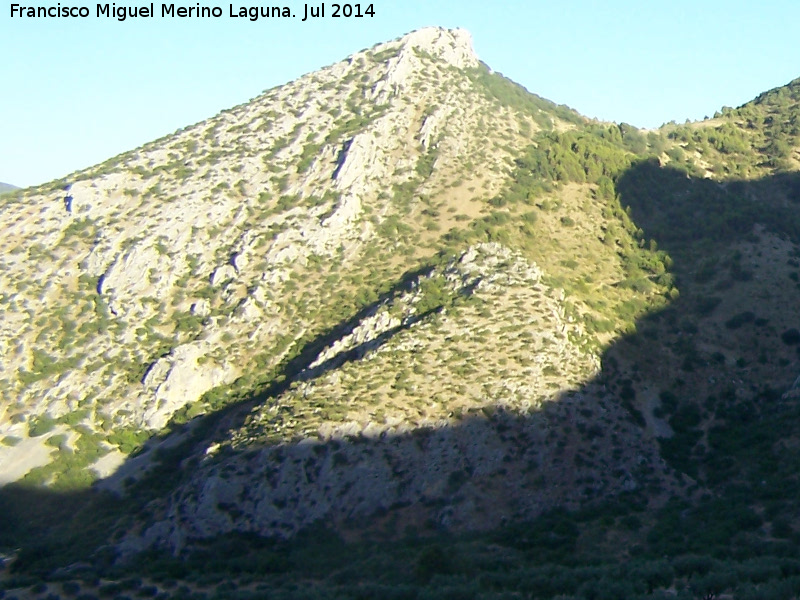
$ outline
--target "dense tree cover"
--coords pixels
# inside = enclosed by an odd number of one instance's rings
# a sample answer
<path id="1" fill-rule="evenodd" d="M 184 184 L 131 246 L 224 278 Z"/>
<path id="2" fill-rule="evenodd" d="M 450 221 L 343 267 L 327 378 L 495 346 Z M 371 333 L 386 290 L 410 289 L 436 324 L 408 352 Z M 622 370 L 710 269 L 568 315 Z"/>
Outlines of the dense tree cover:
<path id="1" fill-rule="evenodd" d="M 789 175 L 772 177 L 762 184 L 757 182 L 750 184 L 734 181 L 721 185 L 712 179 L 687 177 L 685 171 L 670 165 L 663 167 L 655 160 L 642 161 L 618 178 L 617 187 L 623 204 L 631 207 L 633 220 L 646 229 L 647 233 L 673 252 L 694 252 L 696 244 L 711 241 L 724 243 L 741 238 L 751 232 L 754 223 L 759 223 L 769 229 L 800 242 L 800 213 L 793 203 L 754 201 L 753 197 L 763 197 L 776 194 L 791 199 L 799 178 Z"/>
<path id="2" fill-rule="evenodd" d="M 698 153 L 703 160 L 708 161 L 715 176 L 751 179 L 773 171 L 792 171 L 798 166 L 792 159 L 793 149 L 800 146 L 800 80 L 796 80 L 787 85 L 764 93 L 752 101 L 737 109 L 726 108 L 708 123 L 680 125 L 668 125 L 663 128 L 669 138 L 678 144 L 673 150 L 681 149 L 680 157 L 670 154 L 677 165 L 684 169 L 684 151 L 691 154 Z"/>
<path id="3" fill-rule="evenodd" d="M 554 181 L 558 182 L 597 183 L 601 177 L 613 177 L 630 165 L 630 157 L 620 149 L 621 137 L 617 128 L 612 126 L 607 129 L 598 127 L 595 131 L 571 131 L 551 134 L 542 138 L 536 146 L 529 148 L 527 153 L 516 161 L 521 173 L 526 173 L 531 182 L 537 180 Z M 524 178 L 518 185 L 528 183 Z"/>
<path id="4" fill-rule="evenodd" d="M 598 184 L 601 198 L 606 199 L 614 197 L 613 181 L 626 170 L 639 155 L 647 155 L 649 149 L 656 153 L 660 148 L 661 137 L 646 138 L 637 130 L 629 126 L 591 124 L 582 128 L 556 133 L 546 133 L 537 137 L 535 141 L 516 162 L 516 170 L 509 189 L 502 197 L 505 202 L 513 203 L 526 200 L 548 190 L 551 184 L 569 182 Z"/>
<path id="5" fill-rule="evenodd" d="M 491 70 L 486 64 L 482 64 L 478 67 L 469 71 L 468 75 L 488 97 L 498 101 L 501 105 L 512 108 L 532 117 L 542 129 L 551 129 L 553 125 L 552 116 L 566 122 L 581 125 L 585 123 L 585 119 L 579 114 L 565 105 L 558 105 L 535 94 L 531 93 L 520 85 L 508 79 L 501 74 Z"/>
<path id="6" fill-rule="evenodd" d="M 83 567 L 79 577 L 68 572 L 54 578 L 71 597 L 80 593 L 111 597 L 124 592 L 128 597 L 215 599 L 288 598 L 330 599 L 343 598 L 475 599 L 524 597 L 593 600 L 600 598 L 704 598 L 726 593 L 745 598 L 790 598 L 800 592 L 800 568 L 796 541 L 785 539 L 764 543 L 752 535 L 762 523 L 762 516 L 722 499 L 712 499 L 695 506 L 679 499 L 669 503 L 645 537 L 643 523 L 648 520 L 646 496 L 639 493 L 580 512 L 550 511 L 531 523 L 519 523 L 493 533 L 462 536 L 407 537 L 401 540 L 347 543 L 320 524 L 305 531 L 293 540 L 267 540 L 251 534 L 232 534 L 195 545 L 180 558 L 157 552 L 143 554 L 123 568 L 95 560 L 92 568 Z M 600 548 L 621 533 L 630 549 L 624 560 L 608 560 Z M 38 581 L 34 570 L 25 574 L 18 572 L 0 583 L 0 588 L 9 589 L 32 586 Z M 21 561 L 36 559 L 28 553 Z"/>

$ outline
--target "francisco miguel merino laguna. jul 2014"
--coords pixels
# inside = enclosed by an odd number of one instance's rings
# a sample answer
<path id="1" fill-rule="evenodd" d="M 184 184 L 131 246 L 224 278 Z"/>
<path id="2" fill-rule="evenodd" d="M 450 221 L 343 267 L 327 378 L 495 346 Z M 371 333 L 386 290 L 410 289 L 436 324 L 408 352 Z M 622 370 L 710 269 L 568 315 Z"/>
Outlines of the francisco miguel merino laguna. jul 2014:
<path id="1" fill-rule="evenodd" d="M 28 6 L 17 4 L 11 4 L 11 17 L 44 18 L 86 18 L 92 14 L 88 6 L 63 6 L 59 3 L 55 6 Z M 236 7 L 230 3 L 228 16 L 232 18 L 242 17 L 254 22 L 260 18 L 276 18 L 297 17 L 288 6 L 244 6 Z M 96 5 L 95 17 L 110 17 L 124 22 L 127 18 L 151 18 L 155 16 L 154 3 L 140 6 L 118 6 L 114 3 Z M 198 3 L 194 6 L 177 6 L 173 4 L 161 4 L 160 17 L 200 18 L 219 18 L 223 16 L 223 9 L 218 6 L 202 6 Z M 330 4 L 328 14 L 332 17 L 374 17 L 375 12 L 372 4 Z M 311 7 L 307 3 L 303 9 L 302 21 L 312 18 L 325 18 L 325 3 Z"/>

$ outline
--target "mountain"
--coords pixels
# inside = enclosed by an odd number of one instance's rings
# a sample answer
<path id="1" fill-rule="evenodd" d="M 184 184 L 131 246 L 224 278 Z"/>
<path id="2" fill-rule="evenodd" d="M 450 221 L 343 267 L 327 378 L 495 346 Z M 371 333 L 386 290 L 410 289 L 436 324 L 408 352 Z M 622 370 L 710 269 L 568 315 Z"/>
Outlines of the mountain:
<path id="1" fill-rule="evenodd" d="M 0 182 L 0 193 L 3 193 L 17 189 L 19 189 L 17 187 L 12 185 Z"/>
<path id="2" fill-rule="evenodd" d="M 10 196 L 4 210 L 11 234 L 7 239 L 2 288 L 7 311 L 2 336 L 8 349 L 14 346 L 9 371 L 16 374 L 4 389 L 6 434 L 25 437 L 26 415 L 48 415 L 68 428 L 81 423 L 102 424 L 95 433 L 114 431 L 116 445 L 130 449 L 141 430 L 160 431 L 178 411 L 204 412 L 196 403 L 209 390 L 243 379 L 237 388 L 248 391 L 271 377 L 298 349 L 375 302 L 409 271 L 425 266 L 439 250 L 440 229 L 469 221 L 482 208 L 462 201 L 471 196 L 488 198 L 500 192 L 513 158 L 539 120 L 552 126 L 552 120 L 539 105 L 566 119 L 581 120 L 573 113 L 521 95 L 534 115 L 521 119 L 513 107 L 502 108 L 494 93 L 504 93 L 506 84 L 477 63 L 465 35 L 425 30 L 405 40 L 358 55 L 195 126 L 57 183 Z M 505 131 L 503 143 L 486 146 L 483 139 L 492 130 Z M 32 282 L 27 275 L 31 259 L 41 266 L 41 283 Z M 22 324 L 36 306 L 38 323 Z M 501 81 L 499 92 L 483 81 Z"/>
<path id="3" fill-rule="evenodd" d="M 570 308 L 555 278 L 576 268 L 562 259 L 604 255 L 597 237 L 607 219 L 590 207 L 585 222 L 574 223 L 586 248 L 551 253 L 555 240 L 532 241 L 538 211 L 530 201 L 511 211 L 502 196 L 518 156 L 532 135 L 543 129 L 569 129 L 585 122 L 579 115 L 530 95 L 478 63 L 465 32 L 421 31 L 303 78 L 222 115 L 41 190 L 33 190 L 8 201 L 8 214 L 22 212 L 9 227 L 30 249 L 9 241 L 3 289 L 9 290 L 6 337 L 16 343 L 11 365 L 18 374 L 5 388 L 6 436 L 23 441 L 6 449 L 9 463 L 31 468 L 22 481 L 70 488 L 121 463 L 122 455 L 165 426 L 244 401 L 264 387 L 273 388 L 267 414 L 249 417 L 223 446 L 268 447 L 311 436 L 323 442 L 364 435 L 377 438 L 446 428 L 461 416 L 494 412 L 499 404 L 529 411 L 598 371 L 597 356 L 581 322 L 586 307 Z M 601 282 L 611 303 L 647 298 L 661 289 L 656 284 L 643 293 L 610 287 L 622 268 L 616 252 L 607 252 Z M 304 517 L 288 510 L 272 533 L 291 533 L 328 513 L 313 511 Z M 364 507 L 365 515 L 418 495 L 425 478 L 411 482 L 407 495 L 389 494 Z M 453 337 L 486 339 L 479 352 L 450 357 Z M 570 483 L 561 496 L 530 502 L 524 513 L 583 495 Z M 351 357 L 379 347 L 391 364 L 352 363 Z M 560 203 L 586 202 L 577 187 L 552 198 L 554 217 Z M 514 337 L 488 318 L 494 310 L 513 319 Z M 25 278 L 32 258 L 47 275 L 38 286 Z M 509 234 L 531 247 L 521 254 L 501 244 Z M 623 475 L 599 488 L 632 486 L 629 464 Z M 351 506 L 356 490 L 322 504 Z M 493 522 L 468 511 L 464 525 Z M 430 401 L 419 390 L 429 380 L 437 399 Z M 346 367 L 358 370 L 344 386 L 339 380 Z M 524 464 L 553 459 L 536 454 L 524 458 Z M 350 459 L 329 475 L 340 481 Z M 37 304 L 37 322 L 21 327 Z M 452 472 L 463 471 L 462 459 L 453 457 Z M 376 382 L 372 367 L 392 377 Z M 408 343 L 421 363 L 412 369 Z M 462 378 L 474 373 L 476 383 L 465 387 Z"/>
<path id="4" fill-rule="evenodd" d="M 154 594 L 169 594 L 166 581 L 190 580 L 197 591 L 218 576 L 215 598 L 250 593 L 254 576 L 281 597 L 383 597 L 495 596 L 630 597 L 661 593 L 764 593 L 800 572 L 788 558 L 800 542 L 796 521 L 798 328 L 795 311 L 799 253 L 800 79 L 708 120 L 643 132 L 625 124 L 595 122 L 525 91 L 477 60 L 467 32 L 429 28 L 374 47 L 176 133 L 56 182 L 3 195 L 0 345 L 4 353 L 0 459 L 3 481 L 0 547 L 17 550 L 15 572 L 61 582 L 87 570 L 90 593 L 104 594 L 132 573 L 154 577 Z"/>

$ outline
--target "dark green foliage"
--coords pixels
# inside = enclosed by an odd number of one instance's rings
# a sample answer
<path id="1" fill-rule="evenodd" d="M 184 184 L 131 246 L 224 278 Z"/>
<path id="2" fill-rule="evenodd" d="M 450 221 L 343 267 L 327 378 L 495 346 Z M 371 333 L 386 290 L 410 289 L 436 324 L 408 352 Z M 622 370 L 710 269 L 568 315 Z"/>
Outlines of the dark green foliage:
<path id="1" fill-rule="evenodd" d="M 434 575 L 447 575 L 453 573 L 453 567 L 451 559 L 440 546 L 435 545 L 426 548 L 422 551 L 417 559 L 415 567 L 415 575 L 417 579 L 424 583 L 429 582 Z"/>
<path id="2" fill-rule="evenodd" d="M 56 448 L 60 448 L 67 438 L 66 434 L 59 434 L 51 436 L 47 439 L 45 443 Z"/>
<path id="3" fill-rule="evenodd" d="M 694 428 L 677 432 L 670 438 L 659 438 L 659 443 L 661 450 L 661 454 L 668 463 L 677 470 L 693 476 L 697 476 L 697 467 L 692 460 L 692 451 L 695 446 L 702 436 L 702 432 Z"/>
<path id="4" fill-rule="evenodd" d="M 610 200 L 614 198 L 615 192 L 614 184 L 611 178 L 605 175 L 602 176 L 597 179 L 597 190 L 596 194 L 598 199 L 605 200 Z"/>
<path id="5" fill-rule="evenodd" d="M 725 326 L 729 329 L 738 329 L 747 324 L 753 323 L 756 319 L 755 314 L 751 311 L 744 311 L 746 312 L 739 313 L 735 315 L 730 319 L 725 322 Z"/>
<path id="6" fill-rule="evenodd" d="M 190 312 L 185 312 L 181 313 L 175 313 L 174 317 L 175 321 L 175 331 L 185 333 L 199 330 L 199 329 L 203 322 L 203 317 L 193 314 Z"/>
<path id="7" fill-rule="evenodd" d="M 529 92 L 523 87 L 506 78 L 501 74 L 493 71 L 484 64 L 477 68 L 466 73 L 490 99 L 495 99 L 503 105 L 516 109 L 524 114 L 532 116 L 537 123 L 544 129 L 551 129 L 553 124 L 550 114 L 568 123 L 580 124 L 585 123 L 585 119 L 571 109 L 563 105 L 558 105 Z"/>
<path id="8" fill-rule="evenodd" d="M 150 436 L 148 432 L 140 430 L 136 428 L 126 428 L 124 429 L 119 429 L 108 436 L 107 441 L 119 447 L 120 451 L 126 454 L 130 454 L 140 447 Z"/>
<path id="9" fill-rule="evenodd" d="M 631 567 L 631 578 L 640 580 L 645 583 L 647 593 L 652 594 L 655 590 L 669 588 L 672 584 L 675 578 L 675 568 L 666 561 L 655 561 Z"/>
<path id="10" fill-rule="evenodd" d="M 642 161 L 625 173 L 616 183 L 623 202 L 631 206 L 633 219 L 647 228 L 648 234 L 658 240 L 662 247 L 674 247 L 691 248 L 693 244 L 705 239 L 722 240 L 731 240 L 749 233 L 754 222 L 763 221 L 763 213 L 758 211 L 758 207 L 731 188 L 720 188 L 716 183 L 706 180 L 689 179 L 677 170 L 669 167 L 663 168 L 655 161 Z"/>
<path id="11" fill-rule="evenodd" d="M 740 534 L 758 528 L 762 521 L 752 509 L 726 500 L 713 500 L 702 503 L 695 507 L 682 503 L 673 503 L 663 510 L 657 522 L 647 535 L 651 553 L 678 556 L 675 565 L 676 574 L 682 576 L 695 574 L 702 575 L 710 571 L 716 562 L 711 557 L 717 554 L 725 555 L 738 543 L 743 543 Z M 693 553 L 697 556 L 686 555 Z"/>
<path id="12" fill-rule="evenodd" d="M 724 592 L 734 588 L 737 582 L 737 578 L 735 572 L 715 571 L 715 572 L 703 575 L 692 579 L 690 585 L 691 591 L 698 597 L 710 600 L 717 597 Z"/>
<path id="13" fill-rule="evenodd" d="M 506 532 L 501 532 L 498 541 L 518 549 L 538 554 L 555 562 L 567 559 L 570 554 L 574 552 L 579 533 L 577 525 L 568 513 L 562 510 L 554 510 L 544 515 L 536 521 L 511 527 Z"/>
<path id="14" fill-rule="evenodd" d="M 644 417 L 634 403 L 636 396 L 635 390 L 632 388 L 630 380 L 623 383 L 619 395 L 621 403 L 629 413 L 635 423 L 636 423 L 643 428 L 646 424 Z"/>
<path id="15" fill-rule="evenodd" d="M 33 418 L 29 421 L 28 434 L 31 437 L 38 437 L 43 435 L 52 431 L 56 424 L 56 421 L 48 415 L 45 414 L 38 417 Z"/>
<path id="16" fill-rule="evenodd" d="M 436 145 L 432 144 L 425 153 L 421 155 L 415 168 L 417 174 L 424 179 L 427 179 L 432 174 L 438 155 L 438 149 Z"/>
<path id="17" fill-rule="evenodd" d="M 436 311 L 453 301 L 452 292 L 448 291 L 447 283 L 444 278 L 440 277 L 423 279 L 420 283 L 421 300 L 417 303 L 416 307 L 419 314 L 425 314 L 431 311 Z"/>
<path id="18" fill-rule="evenodd" d="M 695 307 L 695 312 L 699 315 L 703 317 L 709 316 L 722 301 L 720 297 L 713 296 L 715 297 L 704 297 L 698 298 Z"/>
<path id="19" fill-rule="evenodd" d="M 667 155 L 673 163 L 682 164 L 685 160 L 685 154 L 683 150 L 680 146 L 675 146 L 666 151 Z"/>
<path id="20" fill-rule="evenodd" d="M 785 331 L 781 334 L 781 338 L 784 344 L 789 345 L 795 345 L 800 344 L 800 332 L 797 328 L 792 328 Z"/>
<path id="21" fill-rule="evenodd" d="M 630 165 L 629 154 L 614 142 L 613 127 L 608 129 L 598 125 L 581 130 L 547 134 L 539 138 L 537 145 L 528 149 L 525 155 L 517 160 L 518 173 L 515 186 L 507 196 L 510 202 L 524 200 L 516 190 L 536 189 L 535 183 L 541 186 L 543 181 L 599 183 L 602 178 L 603 194 L 609 194 L 609 182 Z"/>
<path id="22" fill-rule="evenodd" d="M 342 139 L 354 134 L 385 113 L 389 105 L 375 105 L 368 114 L 364 115 L 357 113 L 353 116 L 342 122 L 338 123 L 336 127 L 331 130 L 324 140 L 326 144 L 336 143 Z"/>
<path id="23" fill-rule="evenodd" d="M 622 143 L 629 151 L 635 154 L 642 155 L 646 153 L 648 149 L 648 138 L 644 135 L 635 127 L 626 123 L 621 123 L 619 127 L 622 137 Z M 655 142 L 656 147 L 653 153 L 660 154 L 658 149 L 661 145 Z M 653 134 L 653 138 L 657 138 L 657 134 Z"/>
<path id="24" fill-rule="evenodd" d="M 308 171 L 316 158 L 322 146 L 320 144 L 310 143 L 305 145 L 301 154 L 298 160 L 296 170 L 298 174 L 302 174 Z"/>

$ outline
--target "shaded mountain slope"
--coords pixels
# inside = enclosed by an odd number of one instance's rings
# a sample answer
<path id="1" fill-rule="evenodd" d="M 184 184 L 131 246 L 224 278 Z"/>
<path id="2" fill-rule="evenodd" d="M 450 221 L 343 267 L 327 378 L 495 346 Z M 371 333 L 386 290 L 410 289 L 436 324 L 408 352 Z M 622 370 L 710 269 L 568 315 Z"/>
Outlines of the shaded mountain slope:
<path id="1" fill-rule="evenodd" d="M 584 502 L 640 489 L 650 483 L 681 487 L 666 474 L 657 453 L 623 407 L 596 385 L 563 395 L 559 390 L 578 385 L 599 367 L 575 342 L 580 330 L 564 316 L 563 295 L 542 284 L 540 271 L 498 244 L 482 244 L 421 281 L 414 290 L 382 306 L 300 372 L 286 391 L 263 400 L 232 436 L 210 445 L 169 504 L 164 521 L 146 529 L 141 540 L 129 540 L 125 549 L 166 542 L 176 552 L 189 540 L 236 530 L 286 538 L 318 521 L 362 530 L 378 514 L 392 517 L 383 527 L 401 534 L 406 528 L 458 530 L 492 529 L 504 522 L 527 519 L 555 506 L 579 506 Z M 449 298 L 439 305 L 429 298 L 436 284 Z"/>
<path id="2" fill-rule="evenodd" d="M 792 278 L 800 227 L 791 204 L 796 175 L 782 174 L 721 183 L 712 178 L 687 178 L 695 163 L 657 155 L 662 143 L 670 150 L 668 137 L 647 140 L 642 153 L 653 158 L 641 160 L 624 131 L 590 125 L 584 133 L 543 133 L 517 161 L 513 183 L 489 204 L 513 214 L 520 204 L 537 208 L 536 237 L 518 236 L 521 220 L 498 224 L 479 234 L 516 246 L 557 271 L 554 257 L 566 245 L 572 252 L 589 242 L 572 230 L 579 212 L 567 211 L 567 219 L 558 217 L 559 235 L 548 238 L 547 212 L 561 210 L 560 202 L 583 198 L 585 212 L 591 214 L 591 199 L 605 218 L 593 236 L 616 262 L 616 281 L 599 280 L 613 290 L 630 290 L 633 296 L 612 307 L 593 301 L 594 279 L 574 277 L 589 261 L 584 259 L 569 264 L 574 276 L 566 281 L 571 323 L 575 323 L 570 339 L 589 354 L 603 345 L 603 331 L 626 330 L 629 336 L 610 345 L 590 383 L 572 382 L 573 393 L 551 397 L 554 414 L 564 417 L 559 427 L 542 427 L 538 410 L 486 394 L 492 415 L 499 405 L 513 414 L 529 414 L 510 438 L 512 446 L 494 448 L 504 453 L 504 464 L 487 480 L 476 475 L 459 482 L 460 466 L 467 465 L 467 472 L 492 472 L 479 460 L 465 460 L 472 448 L 489 457 L 496 423 L 470 444 L 458 437 L 459 398 L 469 391 L 447 382 L 454 360 L 438 351 L 432 361 L 425 334 L 414 334 L 413 352 L 404 356 L 400 335 L 380 347 L 370 347 L 349 357 L 362 358 L 306 384 L 303 377 L 277 400 L 257 408 L 238 433 L 211 449 L 222 454 L 205 465 L 170 503 L 166 522 L 147 531 L 143 538 L 177 549 L 188 540 L 230 530 L 286 535 L 295 526 L 291 518 L 364 523 L 364 516 L 389 512 L 391 528 L 447 523 L 446 527 L 491 528 L 510 513 L 512 521 L 529 518 L 553 506 L 579 506 L 595 497 L 646 489 L 650 500 L 671 495 L 683 499 L 685 512 L 701 490 L 712 498 L 729 494 L 741 516 L 769 513 L 780 522 L 790 516 L 764 502 L 776 494 L 788 499 L 792 468 L 781 469 L 772 478 L 765 469 L 779 459 L 773 452 L 785 449 L 794 436 L 790 427 L 779 428 L 793 409 L 791 403 L 772 405 L 789 388 L 799 368 L 791 334 L 794 315 L 785 309 L 794 301 L 794 285 L 775 285 Z M 507 398 L 514 398 L 515 367 L 526 382 L 537 381 L 507 358 L 550 354 L 533 348 L 523 326 L 526 318 L 537 319 L 531 309 L 515 314 L 513 307 L 542 306 L 540 301 L 521 302 L 510 289 L 503 293 L 514 301 L 509 305 L 495 300 L 480 323 L 479 345 L 464 353 L 492 369 L 476 369 L 467 359 L 467 381 L 479 381 L 491 388 L 494 375 Z M 441 435 L 460 449 L 450 459 L 436 444 L 423 460 L 406 455 L 404 463 L 401 443 L 380 442 L 385 431 L 396 435 L 392 426 L 375 426 L 375 409 L 390 424 L 391 398 L 419 390 L 434 408 L 438 400 L 449 411 Z M 383 453 L 385 462 L 365 458 L 359 444 L 270 446 L 283 438 L 286 427 L 314 422 L 301 411 L 344 410 L 350 418 L 366 409 L 370 418 L 328 432 L 364 441 L 368 454 Z M 457 347 L 469 347 L 470 325 L 462 322 L 448 330 L 442 323 L 458 321 L 448 310 L 430 328 L 451 341 L 454 332 L 464 334 Z M 559 432 L 550 441 L 569 451 L 573 462 L 563 470 L 558 465 L 562 460 L 540 451 L 547 446 L 542 430 Z M 434 462 L 437 481 L 456 481 L 429 498 L 414 485 L 433 477 L 423 466 Z M 695 482 L 692 492 L 651 453 L 654 438 L 672 468 Z M 381 356 L 394 356 L 408 372 L 399 386 L 385 374 L 397 373 L 397 363 L 386 363 Z M 520 334 L 520 348 L 490 322 L 514 323 L 508 329 Z M 445 237 L 450 244 L 474 239 L 471 227 Z M 520 397 L 528 400 L 549 387 L 540 383 L 524 388 Z M 653 533 L 672 523 L 668 507 L 653 525 Z M 762 494 L 741 495 L 736 486 L 766 485 Z M 640 462 L 628 462 L 622 446 L 635 450 Z M 738 434 L 748 441 L 734 453 L 730 447 Z M 296 506 L 297 490 L 323 492 L 304 497 Z M 754 155 L 769 157 L 768 147 L 751 147 Z M 531 479 L 530 464 L 544 465 L 539 476 Z M 730 544 L 735 529 L 712 543 Z M 760 460 L 744 458 L 762 445 Z M 400 486 L 380 499 L 374 491 Z M 602 273 L 602 250 L 592 267 Z M 487 515 L 478 498 L 496 509 Z M 753 530 L 749 543 L 758 543 L 761 533 Z M 577 438 L 565 422 L 577 423 Z M 590 381 L 591 369 L 582 370 L 584 381 Z M 331 483 L 353 480 L 337 490 Z M 320 361 L 337 355 L 334 347 Z M 795 464 L 787 454 L 781 458 L 787 465 Z M 253 490 L 250 482 L 268 480 Z M 516 456 L 509 448 L 527 448 Z M 485 490 L 503 490 L 496 498 Z"/>
<path id="3" fill-rule="evenodd" d="M 128 454 L 167 425 L 177 432 L 164 443 L 195 439 L 182 460 L 192 463 L 211 449 L 224 457 L 308 439 L 395 435 L 446 428 L 475 413 L 490 415 L 501 409 L 523 416 L 557 400 L 597 374 L 599 352 L 645 312 L 669 302 L 668 256 L 641 244 L 638 231 L 616 199 L 611 178 L 636 159 L 629 132 L 614 125 L 591 124 L 574 112 L 531 95 L 478 62 L 464 32 L 427 29 L 361 53 L 206 121 L 61 181 L 6 197 L 2 215 L 9 222 L 3 276 L 3 342 L 11 359 L 4 374 L 3 460 L 28 468 L 22 483 L 70 490 L 116 469 Z M 613 408 L 604 426 L 620 435 L 601 450 L 620 466 L 612 477 L 577 476 L 567 468 L 543 471 L 543 487 L 564 490 L 525 501 L 517 488 L 518 513 L 531 516 L 556 505 L 642 485 L 630 474 L 637 451 L 661 473 L 653 440 L 630 429 L 627 409 Z M 367 516 L 412 498 L 423 483 L 413 480 L 358 513 Z M 155 443 L 106 482 L 116 490 L 157 452 Z M 470 508 L 453 522 L 456 529 L 495 525 Z M 288 513 L 273 533 L 291 533 L 308 523 L 308 517 Z M 215 424 L 208 440 L 191 438 L 203 413 Z M 580 427 L 588 427 L 600 396 L 590 395 Z M 184 471 L 155 487 L 164 492 L 191 477 Z M 569 446 L 573 433 L 556 427 L 551 442 Z M 519 456 L 509 468 L 520 470 L 540 458 Z M 436 516 L 429 506 L 415 517 L 418 524 Z M 245 517 L 213 530 L 249 526 Z M 27 276 L 31 261 L 42 272 L 35 282 Z M 547 437 L 549 426 L 539 424 L 529 434 Z M 346 494 L 329 500 L 341 507 L 351 502 Z M 487 483 L 503 473 L 493 462 Z"/>

